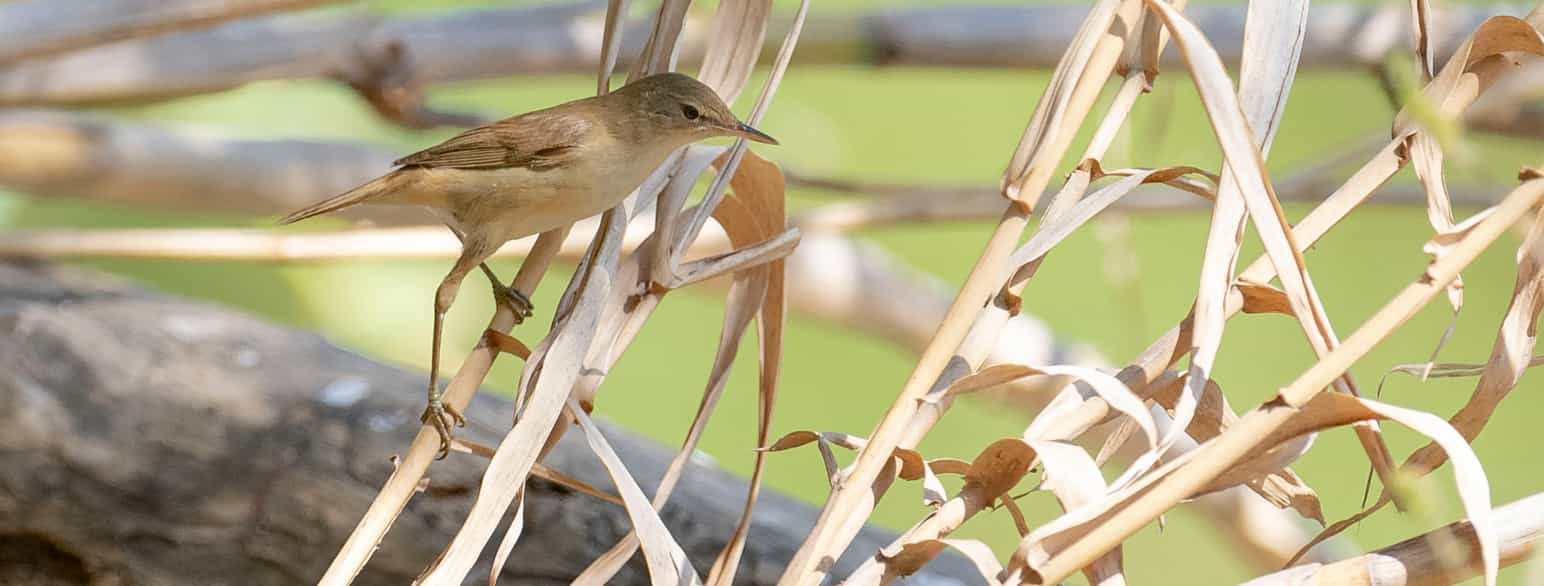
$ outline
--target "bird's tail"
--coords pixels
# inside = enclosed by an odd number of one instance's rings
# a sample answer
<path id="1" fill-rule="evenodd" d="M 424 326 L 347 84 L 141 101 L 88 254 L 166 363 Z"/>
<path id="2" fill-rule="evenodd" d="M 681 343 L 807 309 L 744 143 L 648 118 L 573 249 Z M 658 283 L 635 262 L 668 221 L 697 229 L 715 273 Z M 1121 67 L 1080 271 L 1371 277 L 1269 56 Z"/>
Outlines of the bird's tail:
<path id="1" fill-rule="evenodd" d="M 323 214 L 339 210 L 393 193 L 403 187 L 407 178 L 399 172 L 393 172 L 382 176 L 349 191 L 296 211 L 279 220 L 280 225 L 289 224 Z"/>

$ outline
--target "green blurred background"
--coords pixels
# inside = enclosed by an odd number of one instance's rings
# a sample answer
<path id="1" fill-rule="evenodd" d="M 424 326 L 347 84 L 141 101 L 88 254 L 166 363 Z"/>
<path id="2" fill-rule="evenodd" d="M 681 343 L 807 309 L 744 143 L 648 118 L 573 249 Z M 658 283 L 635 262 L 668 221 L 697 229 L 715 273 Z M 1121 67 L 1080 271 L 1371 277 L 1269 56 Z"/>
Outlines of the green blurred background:
<path id="1" fill-rule="evenodd" d="M 762 127 L 784 143 L 758 152 L 802 173 L 898 182 L 995 185 L 1046 80 L 1046 72 L 801 66 L 796 58 Z M 420 370 L 427 364 L 431 293 L 449 262 L 390 260 L 285 265 L 205 262 L 107 261 L 80 263 L 135 279 L 157 289 L 237 307 L 294 326 L 322 332 L 337 343 L 371 357 Z M 1078 232 L 1052 255 L 1025 293 L 1025 310 L 1045 320 L 1065 339 L 1090 343 L 1114 361 L 1124 362 L 1185 314 L 1193 298 L 1208 214 L 1200 210 L 1131 216 L 1130 239 L 1139 271 L 1134 288 L 1111 283 L 1103 269 L 1107 251 L 1089 228 Z M 915 363 L 907 349 L 794 314 L 789 321 L 774 435 L 800 429 L 869 433 Z M 361 141 L 406 153 L 445 138 L 451 131 L 411 132 L 384 122 L 344 86 L 325 82 L 268 82 L 218 94 L 113 111 L 113 115 L 194 131 L 246 137 L 305 137 Z M 696 407 L 718 336 L 722 294 L 710 289 L 672 294 L 608 378 L 598 403 L 598 414 L 672 446 L 679 442 Z M 1308 255 L 1309 267 L 1342 337 L 1419 274 L 1427 261 L 1420 248 L 1430 231 L 1420 207 L 1368 207 L 1341 224 Z M 1386 129 L 1393 113 L 1372 75 L 1305 71 L 1298 77 L 1270 161 L 1275 178 Z M 1215 169 L 1221 161 L 1189 80 L 1170 69 L 1143 100 L 1104 163 L 1108 167 L 1190 164 Z M 1163 529 L 1145 528 L 1125 548 L 1129 580 L 1142 584 L 1230 583 L 1255 574 L 1216 536 L 1206 520 L 1181 508 Z M 1283 316 L 1242 316 L 1230 323 L 1215 375 L 1237 409 L 1254 406 L 1311 364 L 1311 354 L 1295 323 Z M 1544 489 L 1530 421 L 1544 403 L 1530 374 L 1475 443 L 1498 505 Z M 0 194 L 0 226 L 13 227 L 269 226 L 272 220 L 183 214 Z M 1512 288 L 1517 235 L 1512 233 L 1465 272 L 1467 304 L 1443 360 L 1484 362 Z M 967 222 L 881 228 L 860 233 L 909 262 L 958 286 L 982 247 L 991 224 Z M 456 84 L 434 88 L 436 105 L 503 116 L 582 96 L 594 88 L 591 76 L 573 75 Z M 1331 521 L 1358 511 L 1368 465 L 1351 431 L 1327 431 L 1296 468 L 1318 492 Z M 703 444 L 703 451 L 732 472 L 749 473 L 755 428 L 754 331 Z M 956 406 L 920 448 L 927 457 L 972 457 L 995 438 L 1018 435 L 1032 415 L 969 400 Z M 1450 467 L 1423 481 L 1425 512 L 1404 516 L 1385 510 L 1345 536 L 1365 548 L 1385 545 L 1459 517 Z M 1467 155 L 1449 160 L 1450 184 L 1510 185 L 1519 166 L 1540 164 L 1537 143 L 1470 135 Z M 1370 391 L 1390 365 L 1423 361 L 1446 325 L 1450 313 L 1440 298 L 1359 364 L 1354 372 Z M 1474 381 L 1396 378 L 1384 387 L 1385 400 L 1447 416 L 1463 403 Z M 767 483 L 817 505 L 827 493 L 819 458 L 812 449 L 772 456 Z M 492 309 L 486 295 L 463 295 L 448 321 L 446 369 L 468 350 Z M 895 487 L 873 518 L 882 525 L 901 530 L 925 513 L 917 485 Z M 974 518 L 959 535 L 986 540 L 1005 556 L 1017 539 L 1005 511 Z M 562 266 L 550 274 L 536 296 L 539 318 L 516 331 L 524 340 L 537 340 L 569 272 Z M 454 9 L 502 2 L 379 0 L 369 3 L 383 11 Z M 816 0 L 814 13 L 839 13 L 884 6 L 881 0 Z M 1400 460 L 1424 441 L 1404 428 L 1389 424 L 1385 435 Z M 518 375 L 518 361 L 502 360 L 488 380 L 491 388 L 507 393 Z M 1024 499 L 1032 523 L 1045 521 L 1059 510 L 1046 494 Z M 795 208 L 830 201 L 834 194 L 794 192 Z M 1522 583 L 1528 570 L 1504 571 L 1503 583 Z M 517 260 L 494 263 L 500 274 L 513 274 Z M 1294 219 L 1307 207 L 1288 206 Z M 1260 249 L 1251 241 L 1246 261 Z M 1414 181 L 1408 169 L 1397 180 Z"/>

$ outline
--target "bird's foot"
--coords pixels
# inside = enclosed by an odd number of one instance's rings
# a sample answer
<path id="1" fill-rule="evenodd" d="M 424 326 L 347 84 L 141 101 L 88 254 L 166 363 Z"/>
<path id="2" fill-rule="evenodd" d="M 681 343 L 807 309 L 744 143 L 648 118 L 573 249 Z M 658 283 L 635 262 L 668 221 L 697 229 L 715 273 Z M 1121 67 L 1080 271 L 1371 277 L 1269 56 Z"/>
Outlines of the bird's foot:
<path id="1" fill-rule="evenodd" d="M 501 305 L 510 309 L 515 318 L 515 323 L 519 324 L 533 315 L 533 304 L 526 295 L 514 288 L 496 284 L 493 289 L 496 302 Z"/>
<path id="2" fill-rule="evenodd" d="M 421 420 L 431 425 L 439 435 L 440 444 L 436 459 L 442 459 L 448 455 L 454 439 L 451 431 L 452 427 L 465 427 L 465 419 L 459 411 L 452 407 L 443 403 L 439 396 L 431 398 Z"/>

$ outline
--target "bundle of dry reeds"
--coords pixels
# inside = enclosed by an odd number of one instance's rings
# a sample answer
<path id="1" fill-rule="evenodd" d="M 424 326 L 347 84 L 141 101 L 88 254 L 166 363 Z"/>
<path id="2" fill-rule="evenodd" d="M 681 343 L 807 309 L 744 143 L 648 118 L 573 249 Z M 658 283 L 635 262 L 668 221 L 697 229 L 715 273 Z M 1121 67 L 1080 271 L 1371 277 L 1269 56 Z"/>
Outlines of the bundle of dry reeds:
<path id="1" fill-rule="evenodd" d="M 783 170 L 737 143 L 729 147 L 691 146 L 676 154 L 623 204 L 600 217 L 590 241 L 563 228 L 507 250 L 527 257 L 512 285 L 530 293 L 560 252 L 578 263 L 546 334 L 530 348 L 508 335 L 515 317 L 500 307 L 446 390 L 446 403 L 463 408 L 502 352 L 523 358 L 514 423 L 499 446 L 457 445 L 489 460 L 475 503 L 439 559 L 420 578 L 424 584 L 461 584 L 512 510 L 493 568 L 495 578 L 522 532 L 524 486 L 556 439 L 575 426 L 607 467 L 635 529 L 574 582 L 603 585 L 639 550 L 655 584 L 733 584 L 768 454 L 812 444 L 821 452 L 831 488 L 822 516 L 784 572 L 783 584 L 819 584 L 896 481 L 919 482 L 931 510 L 895 542 L 870 557 L 844 584 L 881 584 L 909 575 L 951 546 L 972 559 L 988 583 L 1055 584 L 1080 571 L 1094 584 L 1123 584 L 1122 542 L 1187 499 L 1243 485 L 1279 509 L 1323 522 L 1317 495 L 1289 466 L 1310 452 L 1316 432 L 1352 426 L 1384 490 L 1367 511 L 1330 526 L 1300 553 L 1389 503 L 1401 504 L 1403 480 L 1452 461 L 1468 522 L 1377 553 L 1381 565 L 1304 565 L 1255 583 L 1444 583 L 1480 573 L 1493 584 L 1499 565 L 1523 560 L 1544 524 L 1537 497 L 1508 506 L 1509 523 L 1498 524 L 1484 471 L 1469 445 L 1533 359 L 1535 326 L 1544 296 L 1544 177 L 1528 168 L 1500 202 L 1468 218 L 1456 218 L 1443 169 L 1453 126 L 1484 105 L 1487 91 L 1508 91 L 1521 74 L 1544 67 L 1544 10 L 1481 20 L 1439 67 L 1432 6 L 1411 0 L 1415 73 L 1423 87 L 1390 122 L 1391 138 L 1378 141 L 1349 180 L 1327 189 L 1318 181 L 1272 182 L 1264 166 L 1304 50 L 1309 5 L 1301 0 L 1249 3 L 1236 84 L 1211 40 L 1186 16 L 1184 0 L 1096 0 L 1063 53 L 994 196 L 969 196 L 969 206 L 941 210 L 932 194 L 899 193 L 871 202 L 829 205 L 791 219 L 786 211 Z M 769 438 L 790 291 L 784 281 L 805 227 L 824 248 L 831 234 L 874 223 L 985 215 L 998 219 L 969 276 L 940 318 L 865 327 L 911 333 L 922 357 L 878 426 L 866 436 L 812 429 Z M 1118 371 L 1043 362 L 1000 344 L 1023 308 L 1019 295 L 1057 244 L 1113 206 L 1144 207 L 1132 196 L 1153 183 L 1177 188 L 1212 213 L 1190 315 Z M 604 378 L 667 294 L 721 276 L 730 281 L 719 344 L 696 417 L 657 493 L 645 495 L 589 417 Z M 1456 310 L 1463 305 L 1461 271 L 1513 226 L 1530 226 L 1517 256 L 1517 283 L 1489 361 L 1481 366 L 1430 362 L 1399 368 L 1423 376 L 1480 376 L 1469 403 L 1449 419 L 1369 399 L 1347 369 L 1440 294 Z M 1343 340 L 1319 299 L 1303 253 L 1407 164 L 1416 170 L 1433 233 L 1418 277 Z M 754 470 L 739 528 L 710 568 L 694 568 L 659 516 L 721 395 L 741 338 L 754 320 L 758 328 L 760 404 Z M 258 231 L 34 233 L 0 236 L 0 253 L 64 256 L 260 259 L 452 254 L 454 240 L 412 228 L 322 234 L 268 234 Z M 151 131 L 30 113 L 0 117 L 0 149 L 30 164 L 0 164 L 0 179 L 41 191 L 95 191 L 99 197 L 150 203 L 197 186 L 173 168 L 147 172 L 155 181 L 84 186 L 73 179 L 94 153 L 124 134 L 195 153 L 208 152 Z M 1225 163 L 1216 173 L 1192 166 L 1108 169 L 1100 161 L 1159 72 L 1160 56 L 1171 41 L 1199 95 Z M 1242 311 L 1294 317 L 1318 361 L 1260 406 L 1239 416 L 1212 377 L 1227 320 Z M 970 460 L 926 457 L 916 448 L 961 395 L 1002 388 L 1050 394 L 1020 436 L 998 439 Z M 116 0 L 127 19 L 88 38 L 49 29 L 0 49 L 0 63 L 33 59 L 127 38 L 316 3 L 249 0 L 216 15 L 193 0 L 151 4 Z M 400 43 L 352 45 L 335 70 L 295 69 L 292 76 L 328 75 L 350 84 L 384 114 L 408 126 L 455 124 L 469 119 L 429 110 Z M 696 75 L 731 103 L 747 88 L 772 25 L 771 0 L 720 0 L 707 30 Z M 361 569 L 433 464 L 439 436 L 424 427 L 320 582 L 347 585 Z M 627 77 L 676 69 L 690 0 L 662 0 Z M 384 155 L 355 147 L 306 143 L 245 160 L 248 175 L 324 158 L 353 172 L 379 165 Z M 1013 517 L 1021 536 L 1013 555 L 1002 561 L 985 543 L 949 537 L 973 516 L 1000 508 Z M 755 125 L 766 112 L 799 41 L 810 3 L 799 1 L 747 122 Z M 236 193 L 203 200 L 201 206 L 271 212 L 313 197 L 234 181 Z M 596 91 L 606 93 L 620 57 L 626 1 L 610 0 L 604 20 Z M 1035 472 L 1065 514 L 1033 523 L 1020 512 L 1014 492 Z M 1120 82 L 1073 169 L 1058 168 L 1112 76 Z M 1404 424 L 1432 441 L 1397 465 L 1378 425 Z M 1096 455 L 1072 443 L 1106 421 L 1120 424 Z M 1318 205 L 1294 226 L 1287 221 L 1279 201 L 1304 194 Z M 1117 449 L 1130 441 L 1143 446 L 1111 482 L 1102 472 Z M 845 321 L 908 319 L 870 307 L 827 310 Z M 1265 256 L 1237 269 L 1247 226 L 1264 244 Z M 339 174 L 298 175 L 300 191 L 333 191 Z M 234 74 L 214 85 L 186 85 L 181 94 L 226 87 L 252 79 Z M 61 59 L 58 79 L 68 82 L 68 59 L 113 59 L 105 50 Z M 552 9 L 540 23 L 566 28 L 575 13 Z M 300 35 L 299 24 L 262 22 L 264 33 Z M 699 178 L 713 176 L 699 202 L 687 206 Z M 963 486 L 950 494 L 938 476 L 962 475 Z M 856 451 L 852 465 L 839 466 L 833 447 Z M 1047 204 L 1039 200 L 1063 173 Z M 254 147 L 231 142 L 222 153 Z"/>

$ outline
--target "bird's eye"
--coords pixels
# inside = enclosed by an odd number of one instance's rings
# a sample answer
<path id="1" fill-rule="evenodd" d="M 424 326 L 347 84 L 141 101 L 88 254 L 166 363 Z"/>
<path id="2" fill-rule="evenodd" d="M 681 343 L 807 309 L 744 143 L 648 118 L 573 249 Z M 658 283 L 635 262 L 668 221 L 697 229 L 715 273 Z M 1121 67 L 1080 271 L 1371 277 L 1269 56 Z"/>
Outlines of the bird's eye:
<path id="1" fill-rule="evenodd" d="M 695 107 L 689 104 L 683 106 L 683 114 L 686 119 L 691 120 L 697 120 L 700 116 L 700 111 Z"/>

